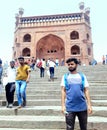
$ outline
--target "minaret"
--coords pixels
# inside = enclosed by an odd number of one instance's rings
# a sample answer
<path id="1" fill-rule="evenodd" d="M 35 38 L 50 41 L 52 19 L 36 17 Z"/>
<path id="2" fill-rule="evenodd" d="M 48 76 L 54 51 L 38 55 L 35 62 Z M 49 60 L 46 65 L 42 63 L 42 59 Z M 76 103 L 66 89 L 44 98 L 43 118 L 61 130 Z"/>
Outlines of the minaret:
<path id="1" fill-rule="evenodd" d="M 24 9 L 23 8 L 19 8 L 19 17 L 23 17 L 22 16 L 24 12 Z"/>
<path id="2" fill-rule="evenodd" d="M 89 7 L 85 8 L 84 3 L 85 2 L 80 2 L 79 4 L 79 8 L 83 14 L 84 13 L 87 14 L 89 17 L 90 12 L 90 8 Z"/>
<path id="3" fill-rule="evenodd" d="M 88 7 L 86 9 L 85 7 L 85 12 L 89 17 L 90 12 L 90 8 Z"/>
<path id="4" fill-rule="evenodd" d="M 80 2 L 79 5 L 79 9 L 82 11 L 80 12 L 84 12 L 84 2 Z"/>
<path id="5" fill-rule="evenodd" d="M 17 12 L 15 15 L 16 21 L 15 23 L 17 28 L 19 21 L 19 14 Z"/>
<path id="6" fill-rule="evenodd" d="M 23 8 L 19 8 L 19 13 L 17 13 L 15 14 L 16 22 L 16 28 L 20 22 L 20 16 L 21 18 L 24 12 L 24 9 Z"/>

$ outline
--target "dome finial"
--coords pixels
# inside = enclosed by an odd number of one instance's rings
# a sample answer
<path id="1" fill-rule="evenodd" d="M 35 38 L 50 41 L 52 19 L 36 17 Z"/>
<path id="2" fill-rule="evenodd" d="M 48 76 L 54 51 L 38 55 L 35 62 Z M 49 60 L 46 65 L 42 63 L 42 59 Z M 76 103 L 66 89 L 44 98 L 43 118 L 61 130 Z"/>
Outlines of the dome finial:
<path id="1" fill-rule="evenodd" d="M 84 2 L 80 2 L 79 4 L 79 8 L 82 12 L 84 9 Z"/>
<path id="2" fill-rule="evenodd" d="M 90 13 L 90 8 L 88 7 L 86 9 L 85 7 L 85 12 L 88 16 Z"/>
<path id="3" fill-rule="evenodd" d="M 23 8 L 19 8 L 19 14 L 22 18 L 23 12 L 24 14 L 24 9 Z"/>

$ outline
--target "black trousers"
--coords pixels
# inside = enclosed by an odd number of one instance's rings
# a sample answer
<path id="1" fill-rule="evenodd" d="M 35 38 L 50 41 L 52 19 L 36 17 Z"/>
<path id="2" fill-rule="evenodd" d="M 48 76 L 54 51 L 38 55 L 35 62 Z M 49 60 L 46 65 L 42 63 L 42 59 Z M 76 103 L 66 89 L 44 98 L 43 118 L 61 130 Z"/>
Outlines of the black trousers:
<path id="1" fill-rule="evenodd" d="M 83 111 L 79 112 L 70 112 L 66 113 L 65 117 L 66 119 L 66 130 L 74 130 L 75 121 L 76 115 L 78 117 L 80 128 L 80 130 L 87 130 L 87 111 Z"/>
<path id="2" fill-rule="evenodd" d="M 50 67 L 49 69 L 50 73 L 50 79 L 54 78 L 54 67 Z"/>
<path id="3" fill-rule="evenodd" d="M 5 87 L 6 95 L 6 99 L 8 103 L 9 104 L 13 104 L 14 100 L 14 96 L 15 88 L 15 82 L 11 82 L 13 83 L 8 83 Z"/>
<path id="4" fill-rule="evenodd" d="M 45 70 L 42 66 L 40 69 L 40 77 L 44 77 L 44 74 Z"/>

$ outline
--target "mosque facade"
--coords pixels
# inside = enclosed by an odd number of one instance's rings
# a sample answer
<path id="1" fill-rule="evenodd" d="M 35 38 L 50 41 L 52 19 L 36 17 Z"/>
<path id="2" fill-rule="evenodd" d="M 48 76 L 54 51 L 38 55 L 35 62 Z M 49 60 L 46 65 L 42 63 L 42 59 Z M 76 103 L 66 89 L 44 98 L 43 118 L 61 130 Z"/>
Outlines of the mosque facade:
<path id="1" fill-rule="evenodd" d="M 65 60 L 71 57 L 74 57 L 80 60 L 82 64 L 89 64 L 90 62 L 93 58 L 93 47 L 91 30 L 90 19 L 90 10 L 88 7 L 85 11 L 84 7 L 84 3 L 80 3 L 79 8 L 80 6 L 80 12 L 76 13 L 61 14 L 53 15 L 36 16 L 32 16 L 24 17 L 23 15 L 24 11 L 23 8 L 19 8 L 19 12 L 15 17 L 16 19 L 14 36 L 13 53 L 13 58 L 16 59 L 20 56 L 24 56 L 27 60 L 28 59 L 32 57 L 41 59 L 45 58 L 47 60 L 50 58 L 55 59 L 59 59 L 59 61 Z"/>

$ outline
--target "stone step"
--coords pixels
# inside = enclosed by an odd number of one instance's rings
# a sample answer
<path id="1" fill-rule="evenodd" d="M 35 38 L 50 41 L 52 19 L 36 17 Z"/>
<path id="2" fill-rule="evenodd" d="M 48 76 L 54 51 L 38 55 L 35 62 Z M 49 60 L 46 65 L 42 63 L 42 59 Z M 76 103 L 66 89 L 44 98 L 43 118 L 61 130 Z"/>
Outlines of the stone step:
<path id="1" fill-rule="evenodd" d="M 27 129 L 25 128 L 30 129 L 51 129 L 49 130 L 54 129 L 65 129 L 65 120 L 64 116 L 8 116 L 8 119 L 7 116 L 0 116 L 0 128 L 20 128 Z M 88 130 L 107 130 L 107 117 L 99 117 L 95 116 L 93 117 L 89 117 L 88 120 Z M 77 120 L 75 126 L 75 130 L 78 130 L 79 128 L 78 120 L 76 119 Z M 103 123 L 103 128 L 102 126 Z"/>
<path id="2" fill-rule="evenodd" d="M 15 110 L 16 107 L 14 105 L 13 108 L 1 107 L 0 114 L 1 115 L 6 115 L 4 116 L 13 115 L 34 115 L 38 116 L 42 115 L 43 116 L 50 115 L 59 116 L 57 115 L 61 116 L 62 115 L 61 110 L 61 106 L 27 106 L 23 108 L 19 109 L 16 111 Z"/>
<path id="3" fill-rule="evenodd" d="M 50 84 L 50 83 L 46 84 L 44 83 L 44 84 L 40 84 L 38 83 L 38 84 L 35 82 L 35 84 L 31 84 L 27 86 L 27 90 L 29 90 L 29 89 L 35 89 L 35 86 L 36 86 L 36 89 L 40 89 L 40 88 L 45 89 L 46 86 L 49 89 L 50 88 L 50 89 L 56 89 L 59 88 L 60 90 L 61 86 L 60 86 L 60 83 L 53 83 L 53 84 Z M 90 82 L 89 85 L 90 85 L 90 89 L 105 89 L 106 90 L 107 89 L 107 83 L 104 84 L 102 83 L 101 85 L 100 83 L 94 83 L 94 84 L 93 83 L 91 84 Z M 39 84 L 39 85 L 38 84 Z"/>
<path id="4" fill-rule="evenodd" d="M 25 129 L 15 128 L 0 128 L 0 130 L 25 130 Z M 50 130 L 50 129 L 35 129 L 35 127 L 34 130 Z M 51 129 L 52 130 L 66 130 L 64 129 Z M 26 129 L 27 130 L 33 130 L 33 129 Z"/>
<path id="5" fill-rule="evenodd" d="M 39 90 L 30 90 L 32 89 L 26 91 L 28 97 L 28 95 L 31 95 L 39 96 L 42 95 L 40 96 L 44 95 L 47 96 L 45 95 L 49 96 L 47 95 L 51 96 L 50 95 L 54 96 L 58 96 L 59 95 L 60 96 L 61 95 L 61 91 L 59 90 L 41 90 L 43 91 Z M 3 92 L 1 96 L 1 97 L 5 97 L 5 92 Z M 16 97 L 16 92 L 15 95 Z M 42 88 L 41 87 L 41 89 L 42 89 Z"/>
<path id="6" fill-rule="evenodd" d="M 61 87 L 59 85 L 59 88 L 55 86 L 56 87 L 52 86 L 51 87 L 49 86 L 48 85 L 47 89 L 41 87 L 39 88 L 34 89 L 33 87 L 33 89 L 29 88 L 27 90 L 27 94 L 29 92 L 33 92 L 31 91 L 36 92 L 42 92 L 40 93 L 45 92 L 51 92 L 51 91 L 55 92 L 59 91 L 57 92 L 61 92 Z M 104 86 L 100 87 L 97 88 L 95 87 L 90 87 L 89 90 L 91 91 L 98 92 L 102 92 L 106 91 L 107 93 L 107 87 L 102 87 Z M 42 90 L 41 91 L 41 89 L 42 89 Z"/>
<path id="7" fill-rule="evenodd" d="M 16 107 L 14 105 L 13 108 L 9 109 L 11 108 L 1 107 L 0 110 L 0 115 L 8 116 L 11 115 L 22 115 L 20 116 L 24 115 L 28 115 L 32 116 L 30 115 L 34 116 L 32 115 L 38 116 L 42 116 L 40 115 L 45 116 L 62 116 L 61 110 L 61 106 L 27 106 L 16 111 L 15 110 Z M 93 113 L 89 116 L 97 116 L 102 117 L 100 116 L 104 117 L 107 117 L 106 114 L 107 116 L 107 107 L 94 107 L 93 105 L 92 109 L 93 107 Z"/>
<path id="8" fill-rule="evenodd" d="M 68 71 L 67 67 L 58 67 L 56 68 L 55 69 L 55 78 L 54 82 L 49 82 L 48 80 L 49 78 L 45 72 L 45 78 L 40 78 L 39 76 L 40 74 L 39 69 L 36 71 L 32 71 L 31 74 L 31 79 L 29 85 L 28 83 L 27 92 L 27 105 L 26 107 L 21 109 L 16 112 L 16 111 L 13 110 L 17 107 L 15 105 L 12 109 L 6 108 L 6 106 L 2 106 L 0 109 L 0 128 L 9 128 L 15 130 L 19 128 L 21 128 L 19 130 L 23 129 L 48 130 L 65 130 L 65 119 L 62 114 L 61 111 L 61 89 L 60 84 L 62 75 Z M 104 70 L 107 70 L 107 66 L 80 66 L 79 69 L 86 74 L 87 77 L 90 85 L 90 93 L 92 101 L 93 109 L 93 114 L 89 116 L 88 130 L 107 130 L 107 79 L 107 72 Z M 6 105 L 6 101 L 4 101 L 5 97 L 5 92 L 3 89 L 3 92 L 0 97 L 1 101 L 1 105 L 5 104 Z M 76 129 L 74 130 L 79 130 L 78 123 L 78 121 L 76 121 Z M 15 96 L 15 101 L 16 99 L 16 94 Z M 17 101 L 14 102 L 17 104 Z"/>
<path id="9" fill-rule="evenodd" d="M 33 99 L 32 100 L 28 100 L 27 102 L 27 106 L 40 106 L 38 105 L 43 106 L 51 106 L 52 104 L 52 106 L 56 105 L 56 106 L 62 103 L 61 102 L 59 99 L 49 99 L 45 100 L 47 99 L 40 99 L 42 100 L 37 99 L 39 100 Z M 6 101 L 0 100 L 1 107 L 2 106 L 6 106 Z M 17 101 L 16 101 L 14 103 L 17 107 Z"/>
<path id="10" fill-rule="evenodd" d="M 35 81 L 37 84 L 43 84 L 43 83 L 52 84 L 60 83 L 61 81 L 62 76 L 63 74 L 62 75 L 58 77 L 55 79 L 53 80 L 55 81 L 49 81 L 49 78 L 45 78 L 47 77 L 40 79 L 42 78 L 37 77 L 39 78 L 35 78 L 31 77 L 33 78 L 31 79 L 29 84 L 31 85 L 35 85 Z M 102 84 L 107 84 L 107 78 L 100 76 L 102 77 L 97 77 L 97 78 L 90 76 L 86 75 L 88 80 L 90 84 L 95 84 L 93 83 L 98 84 L 104 85 Z M 97 76 L 97 75 L 96 74 L 96 76 Z M 41 83 L 41 81 L 42 81 L 42 82 Z M 46 84 L 44 84 L 44 85 L 45 85 Z"/>
<path id="11" fill-rule="evenodd" d="M 31 89 L 27 90 L 27 93 L 32 93 L 34 96 L 34 92 L 36 94 L 44 94 L 42 93 L 49 94 L 57 94 L 61 93 L 61 87 L 60 89 L 58 88 L 59 89 L 51 88 L 53 89 L 49 88 L 41 90 L 42 88 L 39 89 Z M 101 94 L 101 93 L 105 95 L 106 93 L 107 95 L 107 89 L 102 89 L 104 88 L 100 89 L 94 89 L 94 90 L 90 88 L 90 93 L 93 94 L 93 93 L 96 94 Z"/>
<path id="12" fill-rule="evenodd" d="M 34 87 L 30 86 L 27 86 L 27 92 L 38 91 L 44 92 L 45 90 L 45 92 L 48 91 L 57 91 L 61 92 L 61 88 L 60 83 L 58 87 L 57 85 L 59 84 L 54 85 L 56 84 L 52 85 L 47 86 L 49 85 L 46 86 L 44 85 L 45 86 L 40 85 L 39 88 L 37 85 L 35 90 L 35 85 Z M 107 83 L 106 85 L 102 86 L 104 85 L 98 85 L 100 86 L 94 85 L 91 86 L 90 84 L 89 90 L 94 91 L 94 92 L 97 91 L 107 91 Z M 3 88 L 2 92 L 5 94 L 5 90 Z M 41 91 L 41 89 L 42 89 L 42 90 Z"/>
<path id="13" fill-rule="evenodd" d="M 30 95 L 32 94 L 27 94 L 27 100 L 38 99 L 61 99 L 61 95 L 58 94 L 54 95 L 49 94 L 51 95 L 48 94 L 47 96 L 47 94 L 37 95 L 32 95 L 34 94 Z M 91 95 L 93 94 L 90 95 L 92 101 L 93 100 L 106 100 L 107 99 L 107 95 L 104 95 L 100 94 L 102 95 L 97 94 L 93 95 L 95 94 Z M 5 101 L 6 99 L 6 97 L 4 96 L 0 96 L 0 100 Z M 16 95 L 14 96 L 15 102 L 17 100 Z"/>
<path id="14" fill-rule="evenodd" d="M 106 74 L 104 76 L 103 72 L 99 77 L 97 73 L 93 75 L 92 76 L 92 72 L 91 74 L 87 73 L 86 74 L 84 73 L 87 77 L 88 80 L 91 81 L 96 81 L 101 82 L 99 81 L 103 82 L 107 79 Z M 36 82 L 36 80 L 40 81 L 44 80 L 45 82 L 48 81 L 49 77 L 45 76 L 44 78 L 36 77 L 34 77 L 33 74 L 30 80 L 32 83 L 35 79 Z M 59 79 L 61 79 L 64 74 L 67 73 L 66 71 L 65 73 L 59 74 L 57 75 L 59 76 L 55 76 L 55 81 L 59 81 Z M 96 77 L 97 77 L 97 78 L 96 79 Z"/>
<path id="15" fill-rule="evenodd" d="M 34 99 L 30 100 L 27 100 L 27 106 L 39 106 L 37 105 L 44 106 L 48 106 L 46 105 L 50 106 L 53 105 L 51 106 L 57 105 L 55 106 L 59 106 L 60 103 L 61 105 L 61 100 L 59 99 Z M 93 106 L 107 106 L 107 100 L 91 100 Z M 6 106 L 6 101 L 2 100 L 0 100 L 1 107 L 2 106 Z M 13 103 L 17 105 L 17 101 L 13 101 L 15 102 Z"/>
<path id="16" fill-rule="evenodd" d="M 93 83 L 89 82 L 90 87 L 94 88 L 98 88 L 96 87 L 101 88 L 107 88 L 107 83 L 103 82 L 105 83 L 95 82 Z"/>
<path id="17" fill-rule="evenodd" d="M 42 82 L 44 82 L 44 84 L 38 83 L 35 81 L 35 83 L 29 84 L 27 87 L 27 89 L 34 89 L 36 85 L 36 89 L 40 89 L 41 88 L 45 89 L 45 87 L 50 88 L 50 86 L 54 86 L 54 88 L 61 88 L 60 83 L 62 82 L 55 82 L 51 83 L 53 82 L 49 83 L 51 82 L 47 83 L 46 81 L 46 84 L 43 80 Z M 91 88 L 95 89 L 93 88 L 98 89 L 104 89 L 102 88 L 107 89 L 107 83 L 99 83 L 101 82 L 97 83 L 98 82 L 90 83 L 89 81 L 90 88 Z"/>
<path id="18" fill-rule="evenodd" d="M 107 99 L 105 100 L 91 100 L 93 106 L 107 106 Z"/>
<path id="19" fill-rule="evenodd" d="M 64 117 L 54 116 L 8 116 L 8 119 L 7 116 L 0 116 L 0 128 L 11 128 L 13 127 L 18 128 L 22 128 L 27 129 L 25 128 L 30 129 L 60 129 L 65 127 L 64 124 Z M 62 127 L 60 126 L 61 124 L 62 126 Z"/>
<path id="20" fill-rule="evenodd" d="M 91 93 L 90 98 L 91 96 L 91 100 L 107 100 L 107 95 L 98 95 L 100 94 L 92 95 Z"/>
<path id="21" fill-rule="evenodd" d="M 27 94 L 27 100 L 36 99 L 61 99 L 61 95 L 50 95 L 52 94 L 49 95 L 45 94 L 39 95 L 35 95 L 31 94 L 33 95 Z M 5 96 L 0 96 L 1 101 L 2 100 L 6 100 Z M 14 97 L 15 100 L 17 100 L 16 95 Z"/>
<path id="22" fill-rule="evenodd" d="M 26 91 L 28 96 L 28 94 L 37 95 L 37 96 L 40 95 L 44 95 L 42 94 L 48 95 L 48 94 L 53 96 L 56 95 L 60 95 L 61 94 L 61 90 L 55 90 L 57 89 L 53 90 L 52 89 L 46 90 L 42 90 L 42 88 L 38 90 L 33 89 L 35 90 L 30 89 Z M 2 96 L 5 96 L 5 92 L 4 93 L 3 91 Z"/>
<path id="23" fill-rule="evenodd" d="M 102 90 L 98 90 L 94 91 L 95 90 L 90 89 L 90 95 L 95 95 L 93 94 L 98 95 L 104 95 L 102 94 L 106 95 L 107 94 L 107 90 L 103 90 L 102 88 Z"/>
<path id="24" fill-rule="evenodd" d="M 37 95 L 47 94 L 52 95 L 58 95 L 59 94 L 60 96 L 61 92 L 62 91 L 54 90 L 48 89 L 50 90 L 30 90 L 28 91 L 27 89 L 27 92 L 34 95 L 34 94 Z"/>
<path id="25" fill-rule="evenodd" d="M 37 96 L 41 95 L 41 96 L 45 94 L 46 95 L 50 95 L 55 96 L 53 95 L 58 96 L 59 95 L 60 97 L 61 93 L 61 88 L 54 88 L 52 85 L 52 90 L 50 86 L 50 89 L 48 86 L 47 89 L 43 88 L 42 90 L 42 87 L 35 89 L 28 88 L 26 92 L 27 92 L 27 95 L 30 95 L 28 94 Z M 91 88 L 90 86 L 89 91 L 90 89 L 90 95 L 100 95 L 98 96 L 102 95 L 106 95 L 107 93 L 107 88 L 99 88 L 95 89 L 97 88 Z M 5 91 L 2 91 L 2 94 L 0 95 L 1 99 L 3 97 L 5 97 Z"/>

